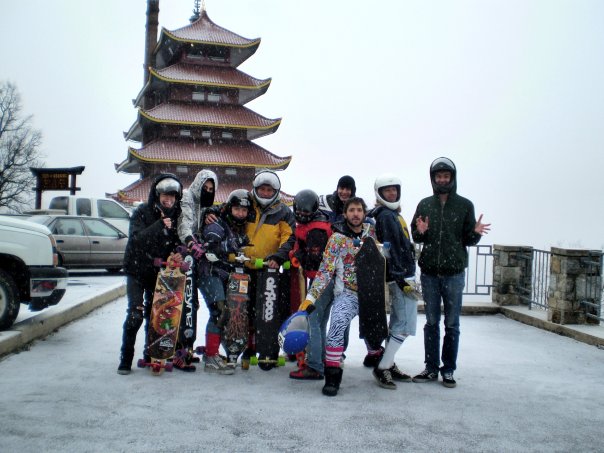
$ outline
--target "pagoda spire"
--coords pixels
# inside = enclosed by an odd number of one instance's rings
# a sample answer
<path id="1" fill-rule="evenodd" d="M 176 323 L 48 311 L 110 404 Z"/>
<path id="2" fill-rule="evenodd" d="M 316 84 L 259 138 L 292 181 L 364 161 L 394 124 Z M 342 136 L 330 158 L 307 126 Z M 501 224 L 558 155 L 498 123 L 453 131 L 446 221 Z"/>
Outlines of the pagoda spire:
<path id="1" fill-rule="evenodd" d="M 193 14 L 190 19 L 191 24 L 192 23 L 198 20 L 200 16 L 200 0 L 194 0 L 194 5 Z M 205 5 L 205 0 L 201 0 L 201 11 L 205 11 L 206 10 Z"/>

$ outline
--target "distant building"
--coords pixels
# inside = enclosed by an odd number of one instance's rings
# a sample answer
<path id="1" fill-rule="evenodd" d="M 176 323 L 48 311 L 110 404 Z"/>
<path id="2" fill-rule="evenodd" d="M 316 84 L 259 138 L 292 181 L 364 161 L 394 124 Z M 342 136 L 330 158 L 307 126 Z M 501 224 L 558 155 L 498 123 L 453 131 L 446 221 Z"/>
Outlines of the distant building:
<path id="1" fill-rule="evenodd" d="M 250 189 L 256 171 L 261 169 L 284 170 L 290 164 L 291 156 L 279 157 L 256 144 L 252 140 L 275 132 L 282 120 L 266 118 L 245 107 L 246 103 L 264 94 L 270 85 L 271 79 L 259 80 L 238 70 L 238 66 L 254 54 L 260 43 L 260 39 L 247 39 L 217 25 L 211 21 L 203 7 L 200 12 L 198 1 L 189 25 L 172 31 L 163 28 L 157 41 L 159 0 L 148 0 L 144 86 L 133 103 L 138 109 L 137 120 L 124 135 L 127 140 L 141 143 L 138 147 L 129 147 L 126 159 L 115 166 L 118 172 L 139 174 L 139 179 L 116 193 L 107 195 L 125 204 L 146 201 L 154 175 L 164 171 L 179 175 L 185 187 L 190 185 L 198 171 L 204 168 L 215 172 L 220 180 L 215 202 L 224 202 L 231 191 L 237 188 Z M 282 192 L 282 199 L 291 204 L 292 196 Z"/>

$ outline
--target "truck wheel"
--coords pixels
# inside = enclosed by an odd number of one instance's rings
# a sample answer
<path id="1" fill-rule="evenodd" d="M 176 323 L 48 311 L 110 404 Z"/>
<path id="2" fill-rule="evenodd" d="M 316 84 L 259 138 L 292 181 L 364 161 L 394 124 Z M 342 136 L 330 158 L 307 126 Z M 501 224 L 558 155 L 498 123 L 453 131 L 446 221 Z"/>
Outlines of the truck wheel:
<path id="1" fill-rule="evenodd" d="M 0 330 L 6 329 L 11 326 L 17 317 L 20 307 L 20 302 L 18 298 L 18 290 L 11 276 L 3 270 L 0 270 Z"/>

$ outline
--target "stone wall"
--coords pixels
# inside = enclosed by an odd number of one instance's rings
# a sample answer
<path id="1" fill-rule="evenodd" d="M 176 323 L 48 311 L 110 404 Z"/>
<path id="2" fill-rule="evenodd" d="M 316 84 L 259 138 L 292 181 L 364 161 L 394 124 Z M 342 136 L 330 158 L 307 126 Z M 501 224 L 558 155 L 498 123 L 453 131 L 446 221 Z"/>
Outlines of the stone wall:
<path id="1" fill-rule="evenodd" d="M 596 250 L 584 250 L 564 249 L 552 247 L 551 252 L 550 281 L 548 303 L 548 321 L 560 324 L 571 324 L 600 323 L 597 319 L 587 316 L 587 314 L 597 315 L 597 308 L 588 305 L 584 302 L 600 304 L 602 286 L 601 273 L 601 252 Z"/>
<path id="2" fill-rule="evenodd" d="M 493 282 L 492 301 L 497 304 L 502 306 L 509 305 L 519 305 L 522 301 L 522 296 L 530 297 L 532 276 L 532 256 L 533 248 L 526 246 L 515 246 L 493 245 L 493 252 L 494 257 L 493 264 Z"/>

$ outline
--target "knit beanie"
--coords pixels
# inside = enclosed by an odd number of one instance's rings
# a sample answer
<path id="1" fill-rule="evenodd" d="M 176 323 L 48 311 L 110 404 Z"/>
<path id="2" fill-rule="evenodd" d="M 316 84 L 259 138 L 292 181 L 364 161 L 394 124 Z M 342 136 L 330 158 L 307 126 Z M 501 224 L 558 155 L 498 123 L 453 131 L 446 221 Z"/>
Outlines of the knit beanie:
<path id="1" fill-rule="evenodd" d="M 355 180 L 350 176 L 346 175 L 340 178 L 337 185 L 337 188 L 349 188 L 351 191 L 351 196 L 355 196 L 356 190 Z"/>

